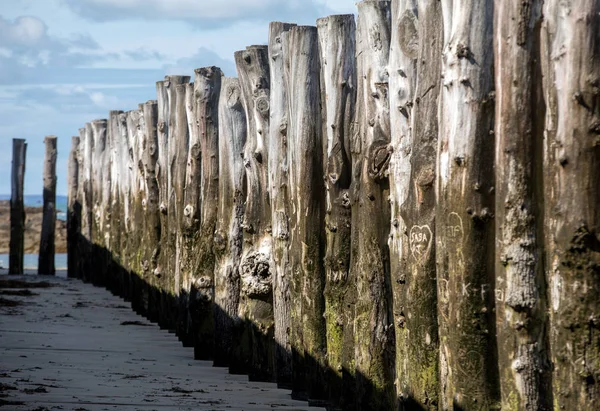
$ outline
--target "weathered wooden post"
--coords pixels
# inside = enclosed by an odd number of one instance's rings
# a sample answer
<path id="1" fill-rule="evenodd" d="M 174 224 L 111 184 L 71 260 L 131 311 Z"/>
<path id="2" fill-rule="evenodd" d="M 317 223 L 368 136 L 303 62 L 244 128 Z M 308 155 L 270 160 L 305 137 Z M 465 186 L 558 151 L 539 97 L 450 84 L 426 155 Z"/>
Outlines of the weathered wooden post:
<path id="1" fill-rule="evenodd" d="M 542 48 L 542 66 L 545 115 L 543 174 L 544 198 L 544 239 L 551 328 L 550 332 L 551 354 L 554 372 L 552 377 L 555 409 L 595 409 L 600 400 L 600 278 L 599 274 L 600 248 L 600 139 L 600 7 L 596 0 L 582 0 L 568 3 L 551 0 L 543 3 Z M 525 21 L 519 27 L 527 27 Z"/>
<path id="2" fill-rule="evenodd" d="M 537 203 L 542 200 L 541 175 L 535 170 L 542 162 L 542 153 L 538 151 L 543 139 L 542 116 L 534 112 L 541 106 L 536 88 L 539 84 L 536 76 L 540 69 L 537 54 L 539 41 L 542 1 L 534 1 L 527 5 L 527 14 L 523 14 L 523 3 L 519 1 L 496 1 L 494 31 L 496 91 L 496 116 L 495 120 L 496 154 L 496 292 L 499 297 L 496 302 L 497 332 L 502 402 L 502 409 L 536 410 L 553 408 L 549 357 L 546 288 L 544 275 L 541 231 L 543 222 L 542 210 Z"/>
<path id="3" fill-rule="evenodd" d="M 144 104 L 143 109 L 145 132 L 146 139 L 142 157 L 146 188 L 145 198 L 142 203 L 144 211 L 144 226 L 141 241 L 141 269 L 140 273 L 143 284 L 141 300 L 142 309 L 151 320 L 157 320 L 156 308 L 151 305 L 156 304 L 154 289 L 158 288 L 160 284 L 155 274 L 158 267 L 161 247 L 160 241 L 161 237 L 161 229 L 159 203 L 159 183 L 157 177 L 157 165 L 159 153 L 158 126 L 158 102 L 150 100 Z"/>
<path id="4" fill-rule="evenodd" d="M 396 335 L 396 377 L 397 397 L 402 407 L 410 408 L 437 409 L 439 402 L 438 350 L 436 269 L 435 254 L 435 194 L 436 156 L 438 133 L 438 100 L 440 92 L 440 79 L 443 33 L 441 9 L 438 1 L 393 0 L 392 5 L 392 36 L 390 52 L 390 111 L 393 154 L 390 165 L 391 217 L 392 222 L 390 240 L 391 280 L 394 297 L 394 319 Z"/>
<path id="5" fill-rule="evenodd" d="M 443 0 L 444 42 L 442 61 L 442 81 L 439 123 L 437 198 L 436 221 L 436 249 L 440 351 L 441 408 L 486 409 L 497 407 L 500 399 L 495 333 L 494 252 L 494 142 L 493 5 L 492 0 L 454 2 L 450 0 Z"/>
<path id="6" fill-rule="evenodd" d="M 80 154 L 80 138 L 77 136 L 73 136 L 71 149 L 68 162 L 68 199 L 67 222 L 67 261 L 68 277 L 73 278 L 77 278 L 79 274 L 80 255 L 79 254 L 79 242 L 81 234 L 82 205 L 79 196 L 80 172 L 79 160 Z"/>
<path id="7" fill-rule="evenodd" d="M 269 193 L 271 201 L 271 218 L 273 242 L 273 303 L 275 324 L 276 362 L 276 380 L 279 386 L 291 387 L 292 377 L 292 354 L 290 337 L 291 315 L 289 260 L 289 201 L 287 165 L 287 144 L 288 112 L 287 89 L 284 79 L 284 63 L 286 58 L 283 54 L 283 34 L 288 32 L 293 25 L 288 23 L 272 22 L 269 27 L 269 62 L 271 83 L 270 96 L 270 121 L 268 146 L 269 158 L 268 170 L 269 176 Z"/>
<path id="8" fill-rule="evenodd" d="M 23 274 L 24 270 L 24 238 L 25 220 L 24 197 L 24 179 L 26 164 L 26 153 L 27 145 L 24 139 L 13 139 L 13 154 L 11 175 L 10 230 L 9 257 L 9 274 Z"/>
<path id="9" fill-rule="evenodd" d="M 317 28 L 312 26 L 296 26 L 289 30 L 287 50 L 283 53 L 288 61 L 287 75 L 289 114 L 287 134 L 290 212 L 290 243 L 289 260 L 291 279 L 290 297 L 292 320 L 292 347 L 295 351 L 293 385 L 296 395 L 302 395 L 303 387 L 309 399 L 319 400 L 327 398 L 324 375 L 326 346 L 324 287 L 325 282 L 322 262 L 324 255 L 324 202 L 325 189 L 323 181 L 323 146 L 320 105 L 320 60 Z"/>
<path id="10" fill-rule="evenodd" d="M 88 282 L 91 278 L 91 259 L 92 231 L 94 218 L 93 213 L 94 208 L 93 203 L 92 180 L 93 177 L 92 154 L 94 150 L 94 143 L 91 123 L 86 123 L 84 128 L 79 129 L 80 139 L 80 155 L 79 159 L 80 163 L 81 173 L 78 196 L 81 200 L 82 208 L 81 231 L 81 236 L 78 245 L 78 252 L 81 257 L 79 264 L 79 273 L 78 278 Z"/>
<path id="11" fill-rule="evenodd" d="M 357 101 L 353 140 L 351 146 L 353 166 L 353 178 L 350 195 L 352 213 L 351 277 L 356 282 L 355 329 L 355 355 L 358 408 L 394 409 L 393 367 L 393 327 L 388 238 L 390 230 L 390 219 L 388 167 L 391 154 L 390 141 L 390 125 L 388 95 L 388 63 L 390 43 L 390 2 L 369 0 L 358 3 L 358 13 L 356 46 L 358 83 L 357 88 Z"/>
<path id="12" fill-rule="evenodd" d="M 243 235 L 242 226 L 246 194 L 244 185 L 245 177 L 245 169 L 242 155 L 246 141 L 246 120 L 238 78 L 224 77 L 222 81 L 218 111 L 219 145 L 219 164 L 218 209 L 214 239 L 215 265 L 215 283 L 214 306 L 215 336 L 214 365 L 219 366 L 229 366 L 234 343 L 233 339 L 234 321 L 237 316 L 240 296 L 240 278 L 239 267 L 242 255 Z"/>
<path id="13" fill-rule="evenodd" d="M 185 221 L 184 225 L 191 250 L 193 250 L 193 262 L 186 276 L 190 281 L 195 331 L 194 353 L 196 359 L 213 359 L 215 343 L 214 329 L 215 269 L 214 239 L 219 202 L 219 101 L 223 72 L 215 66 L 196 69 L 194 87 L 194 116 L 197 126 L 195 133 L 195 144 L 189 148 L 189 163 L 195 167 L 189 170 L 195 174 L 189 176 L 184 214 Z"/>
<path id="14" fill-rule="evenodd" d="M 270 89 L 268 51 L 267 46 L 250 46 L 244 50 L 235 52 L 235 58 L 247 121 L 247 137 L 244 153 L 244 163 L 246 170 L 246 181 L 247 193 L 243 224 L 244 238 L 242 259 L 240 264 L 241 292 L 239 311 L 242 327 L 238 346 L 234 349 L 233 362 L 230 366 L 231 371 L 248 371 L 253 379 L 272 380 L 274 375 L 274 351 L 273 338 L 274 328 L 272 284 L 272 266 L 271 210 L 268 198 L 267 153 L 269 129 L 269 95 Z"/>
<path id="15" fill-rule="evenodd" d="M 56 136 L 48 136 L 44 138 L 45 148 L 45 153 L 43 181 L 43 217 L 41 234 L 39 251 L 38 274 L 47 275 L 55 275 L 55 237 L 56 215 L 56 169 L 57 147 L 57 140 Z"/>
<path id="16" fill-rule="evenodd" d="M 96 120 L 91 123 L 91 130 L 93 141 L 92 165 L 93 171 L 91 182 L 91 187 L 93 203 L 92 251 L 90 269 L 90 276 L 93 283 L 97 285 L 104 285 L 107 262 L 105 256 L 108 236 L 105 232 L 106 218 L 106 213 L 108 209 L 110 189 L 110 157 L 109 159 L 110 148 L 108 138 L 108 130 L 109 122 L 105 119 Z M 110 112 L 109 114 L 112 118 L 120 112 Z"/>
<path id="17" fill-rule="evenodd" d="M 335 15 L 317 20 L 320 49 L 321 67 L 321 94 L 324 153 L 326 200 L 325 229 L 326 238 L 325 265 L 325 284 L 324 289 L 327 344 L 327 363 L 331 377 L 327 380 L 328 396 L 333 403 L 344 409 L 349 409 L 354 406 L 355 394 L 353 365 L 354 359 L 354 310 L 350 308 L 355 300 L 354 285 L 349 276 L 350 267 L 351 231 L 351 207 L 349 191 L 352 175 L 350 146 L 356 96 L 356 67 L 355 60 L 356 48 L 355 37 L 356 27 L 353 15 Z"/>

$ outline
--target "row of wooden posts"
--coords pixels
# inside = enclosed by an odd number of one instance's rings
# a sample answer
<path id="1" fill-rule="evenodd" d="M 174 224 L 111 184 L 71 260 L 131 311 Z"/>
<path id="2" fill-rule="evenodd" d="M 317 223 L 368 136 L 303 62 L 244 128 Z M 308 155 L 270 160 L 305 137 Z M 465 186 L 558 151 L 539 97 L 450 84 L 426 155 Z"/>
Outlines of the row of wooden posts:
<path id="1" fill-rule="evenodd" d="M 319 18 L 316 27 L 271 22 L 267 46 L 251 46 L 234 54 L 239 78 L 226 78 L 216 66 L 196 69 L 193 84 L 188 76 L 168 76 L 157 84 L 157 99 L 128 112 L 111 111 L 108 120 L 93 120 L 74 137 L 69 167 L 69 274 L 107 285 L 133 300 L 133 306 L 195 346 L 196 358 L 213 358 L 217 364 L 291 387 L 295 395 L 324 401 L 343 410 L 441 409 L 571 410 L 593 409 L 600 401 L 600 61 L 600 3 L 594 0 L 462 0 L 368 0 L 358 3 L 358 14 Z"/>
<path id="2" fill-rule="evenodd" d="M 26 217 L 24 201 L 24 180 L 26 165 L 27 142 L 23 139 L 13 139 L 13 154 L 11 174 L 10 228 L 9 259 L 9 274 L 24 274 L 24 244 L 26 224 Z M 57 142 L 56 136 L 47 136 L 44 141 L 45 145 L 45 155 L 43 175 L 43 211 L 38 258 L 38 273 L 44 275 L 55 275 L 55 237 L 56 215 L 56 176 Z"/>

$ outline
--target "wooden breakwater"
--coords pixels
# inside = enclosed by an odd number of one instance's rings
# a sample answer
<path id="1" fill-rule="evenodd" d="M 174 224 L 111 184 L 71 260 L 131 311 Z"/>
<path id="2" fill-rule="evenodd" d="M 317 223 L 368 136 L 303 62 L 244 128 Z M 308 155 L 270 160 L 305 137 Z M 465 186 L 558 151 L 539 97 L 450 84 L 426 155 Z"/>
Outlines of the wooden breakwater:
<path id="1" fill-rule="evenodd" d="M 215 360 L 215 364 L 291 387 L 296 396 L 327 402 L 332 409 L 591 409 L 600 398 L 600 64 L 600 6 L 594 0 L 560 1 L 366 1 L 358 3 L 358 15 L 320 18 L 315 27 L 272 22 L 267 46 L 251 46 L 234 54 L 239 78 L 225 78 L 217 67 L 198 68 L 193 76 L 168 76 L 157 84 L 157 97 L 128 112 L 111 111 L 108 119 L 87 123 L 74 142 L 70 166 L 69 202 L 72 214 L 70 275 L 100 284 L 130 299 L 134 308 L 195 347 L 195 358 Z"/>

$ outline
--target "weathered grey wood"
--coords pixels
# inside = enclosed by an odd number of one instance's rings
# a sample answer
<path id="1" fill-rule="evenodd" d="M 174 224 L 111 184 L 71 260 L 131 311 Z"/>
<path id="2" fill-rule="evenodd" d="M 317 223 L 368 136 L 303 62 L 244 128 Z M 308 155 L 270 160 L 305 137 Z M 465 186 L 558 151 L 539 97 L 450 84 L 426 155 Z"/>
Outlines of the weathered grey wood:
<path id="1" fill-rule="evenodd" d="M 287 147 L 288 114 L 287 87 L 284 81 L 284 64 L 286 57 L 283 53 L 283 33 L 287 33 L 293 24 L 277 22 L 272 22 L 269 27 L 269 62 L 271 83 L 270 96 L 269 156 L 268 161 L 269 193 L 271 201 L 271 218 L 273 241 L 273 306 L 274 310 L 276 354 L 275 362 L 276 368 L 276 380 L 280 386 L 290 386 L 292 379 L 292 351 L 290 337 L 291 317 L 290 310 L 289 239 L 289 205 Z"/>
<path id="2" fill-rule="evenodd" d="M 246 141 L 246 120 L 238 78 L 224 77 L 222 81 L 218 109 L 219 147 L 218 191 L 219 195 L 216 225 L 214 239 L 215 267 L 215 279 L 214 310 L 215 332 L 214 362 L 216 366 L 229 366 L 234 343 L 233 339 L 234 321 L 237 318 L 240 294 L 240 276 L 239 269 L 242 253 L 243 234 L 242 227 L 246 195 L 245 188 L 245 169 L 242 155 Z"/>
<path id="3" fill-rule="evenodd" d="M 24 270 L 24 238 L 25 220 L 24 197 L 24 179 L 26 164 L 26 153 L 27 145 L 24 139 L 13 139 L 13 154 L 11 174 L 10 230 L 9 257 L 9 274 L 23 274 Z"/>
<path id="4" fill-rule="evenodd" d="M 393 373 L 393 319 L 391 315 L 391 294 L 388 240 L 390 222 L 388 167 L 390 155 L 390 125 L 388 95 L 388 74 L 387 70 L 390 42 L 390 1 L 364 1 L 358 4 L 358 11 L 356 47 L 358 80 L 354 138 L 352 145 L 353 177 L 351 190 L 352 216 L 351 277 L 356 282 L 357 294 L 355 309 L 355 355 L 358 408 L 392 409 L 394 404 Z"/>
<path id="5" fill-rule="evenodd" d="M 553 377 L 554 409 L 594 409 L 600 401 L 600 336 L 598 319 L 600 315 L 600 278 L 598 274 L 600 250 L 600 154 L 600 6 L 597 1 L 587 0 L 568 2 L 550 0 L 543 3 L 543 23 L 541 44 L 543 87 L 545 113 L 544 140 L 540 148 L 543 152 L 543 170 L 544 228 L 545 262 L 549 296 L 551 356 L 554 370 Z M 525 7 L 522 16 L 527 16 Z M 523 35 L 523 41 L 529 40 Z"/>
<path id="6" fill-rule="evenodd" d="M 92 236 L 91 246 L 94 248 L 91 258 L 90 269 L 90 280 L 96 284 L 103 284 L 107 261 L 98 254 L 101 249 L 105 248 L 110 237 L 106 227 L 107 218 L 106 214 L 108 207 L 110 188 L 110 179 L 108 130 L 109 124 L 108 120 L 102 119 L 91 122 L 91 132 L 93 141 L 92 166 L 93 173 L 91 183 L 91 187 L 93 203 L 93 225 L 91 230 Z M 109 116 L 113 117 L 120 112 L 109 112 Z"/>
<path id="7" fill-rule="evenodd" d="M 436 156 L 438 133 L 438 109 L 443 33 L 441 9 L 438 1 L 409 1 L 392 1 L 392 38 L 390 54 L 390 109 L 393 152 L 391 163 L 392 222 L 390 242 L 391 279 L 394 292 L 394 313 L 396 336 L 396 376 L 397 396 L 402 406 L 408 408 L 437 409 L 439 403 L 438 340 L 436 303 L 437 299 L 435 254 L 435 196 Z"/>
<path id="8" fill-rule="evenodd" d="M 45 146 L 45 153 L 43 179 L 43 217 L 39 251 L 38 274 L 51 275 L 55 275 L 55 237 L 56 215 L 56 182 L 57 136 L 46 136 L 44 140 Z"/>
<path id="9" fill-rule="evenodd" d="M 521 1 L 495 1 L 494 39 L 496 88 L 496 116 L 495 120 L 496 150 L 496 291 L 498 297 L 496 304 L 496 318 L 502 404 L 502 409 L 540 410 L 553 408 L 549 357 L 546 288 L 544 275 L 541 230 L 543 221 L 541 208 L 537 205 L 543 191 L 535 187 L 543 185 L 535 169 L 541 162 L 542 154 L 537 151 L 543 138 L 543 129 L 537 121 L 543 119 L 535 111 L 540 104 L 535 90 L 539 68 L 537 57 L 542 1 L 531 1 L 525 8 Z"/>
<path id="10" fill-rule="evenodd" d="M 355 37 L 356 27 L 353 15 L 336 15 L 317 20 L 321 62 L 321 89 L 322 119 L 325 167 L 326 210 L 325 219 L 326 246 L 325 259 L 325 315 L 327 339 L 327 364 L 331 377 L 327 381 L 328 395 L 331 401 L 346 410 L 353 405 L 355 388 L 353 379 L 354 347 L 354 311 L 348 308 L 348 302 L 353 303 L 355 298 L 354 285 L 349 276 L 350 267 L 351 207 L 349 191 L 352 175 L 350 144 L 356 97 L 356 86 L 357 82 L 355 58 L 356 50 Z"/>
<path id="11" fill-rule="evenodd" d="M 67 263 L 68 277 L 73 278 L 79 278 L 79 273 L 80 256 L 79 253 L 79 244 L 81 233 L 82 203 L 79 196 L 80 172 L 79 162 L 80 152 L 80 137 L 73 136 L 68 162 L 68 169 L 67 184 L 68 188 L 67 233 Z"/>
<path id="12" fill-rule="evenodd" d="M 290 241 L 289 262 L 291 274 L 290 300 L 292 305 L 292 348 L 296 351 L 294 361 L 293 390 L 300 396 L 303 388 L 310 399 L 325 399 L 327 395 L 324 383 L 326 340 L 324 312 L 324 268 L 322 264 L 324 244 L 324 218 L 323 149 L 320 104 L 320 65 L 317 28 L 312 26 L 296 26 L 289 30 L 287 53 L 284 53 L 289 62 L 289 70 L 287 74 L 289 111 L 289 125 L 287 130 L 290 213 Z"/>
<path id="13" fill-rule="evenodd" d="M 241 264 L 241 293 L 239 309 L 239 316 L 245 322 L 240 344 L 234 351 L 234 363 L 230 364 L 230 370 L 241 371 L 246 365 L 252 379 L 272 380 L 274 373 L 274 347 L 273 343 L 274 323 L 272 300 L 272 273 L 271 207 L 268 198 L 268 177 L 267 173 L 268 157 L 267 153 L 269 129 L 269 95 L 270 89 L 268 51 L 267 46 L 251 46 L 234 53 L 247 123 L 247 137 L 244 153 L 244 163 L 246 170 L 246 181 L 247 193 L 243 224 L 244 240 Z"/>
<path id="14" fill-rule="evenodd" d="M 494 142 L 493 13 L 492 1 L 464 1 L 459 3 L 443 0 L 444 42 L 442 62 L 442 81 L 439 123 L 437 199 L 436 220 L 436 248 L 440 353 L 441 409 L 497 408 L 500 398 L 495 341 L 494 286 L 493 268 L 494 264 Z"/>
<path id="15" fill-rule="evenodd" d="M 217 67 L 196 68 L 194 86 L 194 116 L 197 126 L 196 132 L 197 138 L 195 146 L 190 146 L 189 152 L 195 167 L 189 180 L 191 185 L 197 184 L 190 192 L 193 198 L 185 204 L 186 229 L 189 242 L 189 249 L 193 250 L 189 272 L 186 276 L 191 279 L 191 300 L 193 304 L 193 321 L 196 339 L 194 345 L 196 359 L 212 359 L 215 345 L 214 328 L 214 285 L 215 267 L 214 240 L 218 206 L 219 165 L 218 146 L 219 142 L 218 117 L 218 109 L 221 86 L 222 71 Z"/>
<path id="16" fill-rule="evenodd" d="M 155 307 L 150 306 L 155 303 L 153 289 L 159 288 L 160 284 L 159 280 L 155 274 L 158 268 L 161 246 L 160 242 L 161 234 L 159 183 L 157 176 L 157 164 L 159 155 L 158 120 L 158 102 L 152 100 L 145 103 L 143 108 L 145 132 L 145 143 L 142 157 L 146 187 L 145 198 L 143 202 L 144 216 L 144 222 L 143 235 L 141 239 L 141 252 L 140 275 L 143 282 L 148 288 L 142 289 L 141 307 L 151 319 L 155 319 Z"/>
<path id="17" fill-rule="evenodd" d="M 90 281 L 91 277 L 91 272 L 90 265 L 92 260 L 91 255 L 92 233 L 94 222 L 94 215 L 93 192 L 92 188 L 93 170 L 92 164 L 94 148 L 94 143 L 91 123 L 86 123 L 84 128 L 79 129 L 80 139 L 80 157 L 79 157 L 81 173 L 78 196 L 82 201 L 81 237 L 78 246 L 78 252 L 81 257 L 79 267 L 79 273 L 78 277 L 85 281 Z"/>

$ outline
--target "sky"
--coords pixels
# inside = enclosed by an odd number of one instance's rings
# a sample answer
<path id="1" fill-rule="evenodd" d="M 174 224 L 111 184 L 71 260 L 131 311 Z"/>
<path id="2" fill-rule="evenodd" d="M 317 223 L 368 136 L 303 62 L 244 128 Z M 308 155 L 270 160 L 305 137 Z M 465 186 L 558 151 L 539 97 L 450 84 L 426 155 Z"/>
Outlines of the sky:
<path id="1" fill-rule="evenodd" d="M 0 0 L 0 194 L 10 194 L 11 187 L 12 138 L 23 138 L 28 142 L 24 194 L 41 195 L 44 157 L 44 137 L 49 134 L 58 136 L 57 194 L 66 195 L 67 162 L 72 138 L 86 122 L 107 117 L 109 110 L 132 110 L 139 104 L 156 98 L 155 83 L 169 74 L 193 75 L 194 68 L 216 65 L 228 76 L 236 76 L 233 52 L 255 44 L 267 44 L 269 21 L 282 21 L 315 26 L 317 18 L 333 14 L 356 13 L 355 0 L 42 0 Z"/>

